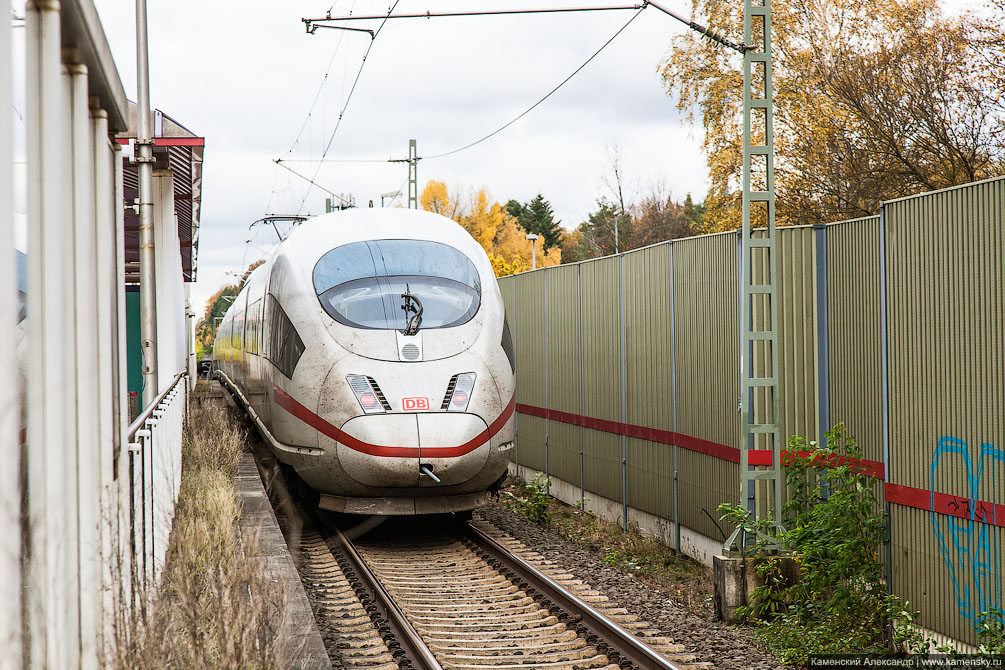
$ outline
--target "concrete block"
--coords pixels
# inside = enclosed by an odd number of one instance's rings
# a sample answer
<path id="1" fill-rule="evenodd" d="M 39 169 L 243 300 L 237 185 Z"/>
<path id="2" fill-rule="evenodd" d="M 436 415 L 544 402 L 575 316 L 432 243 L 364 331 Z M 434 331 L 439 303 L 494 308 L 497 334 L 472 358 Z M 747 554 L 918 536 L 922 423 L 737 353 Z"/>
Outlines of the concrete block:
<path id="1" fill-rule="evenodd" d="M 767 560 L 776 560 L 786 585 L 795 584 L 800 578 L 799 564 L 789 556 L 777 556 L 739 557 L 716 555 L 713 559 L 713 570 L 714 590 L 713 599 L 716 618 L 731 623 L 742 620 L 735 611 L 740 607 L 752 603 L 754 599 L 754 590 L 763 584 L 764 580 L 757 575 L 757 566 Z"/>

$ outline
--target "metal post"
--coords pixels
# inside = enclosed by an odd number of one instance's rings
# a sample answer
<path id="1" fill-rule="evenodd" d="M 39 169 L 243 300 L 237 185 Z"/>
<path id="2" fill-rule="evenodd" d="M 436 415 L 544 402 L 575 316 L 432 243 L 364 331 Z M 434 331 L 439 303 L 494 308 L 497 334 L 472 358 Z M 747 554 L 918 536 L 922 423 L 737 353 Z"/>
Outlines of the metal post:
<path id="1" fill-rule="evenodd" d="M 579 367 L 579 416 L 583 416 L 584 407 L 583 388 L 583 329 L 581 275 L 582 263 L 577 263 L 577 300 Z M 584 452 L 585 428 L 580 424 L 579 431 L 579 458 L 581 495 L 580 502 L 580 509 L 585 511 L 585 485 Z"/>
<path id="2" fill-rule="evenodd" d="M 0 385 L 0 444 L 10 446 L 4 450 L 7 462 L 0 470 L 0 537 L 4 538 L 0 553 L 0 639 L 4 641 L 5 654 L 0 655 L 0 670 L 13 670 L 22 668 L 21 545 L 20 516 L 21 493 L 20 478 L 21 451 L 18 438 L 21 404 L 16 348 L 17 338 L 17 310 L 14 254 L 12 117 L 10 103 L 0 106 L 0 217 L 0 252 L 7 261 L 0 264 L 0 378 L 7 381 Z M 10 20 L 6 17 L 0 24 L 0 98 L 9 99 L 12 93 L 12 45 Z"/>
<path id="3" fill-rule="evenodd" d="M 65 612 L 67 608 L 61 544 L 70 543 L 66 535 L 66 495 L 64 463 L 70 446 L 75 446 L 73 421 L 68 419 L 68 352 L 72 344 L 66 336 L 70 329 L 67 267 L 71 260 L 64 201 L 67 189 L 64 152 L 68 139 L 63 117 L 65 89 L 62 75 L 59 3 L 54 0 L 37 0 L 26 5 L 26 118 L 27 138 L 28 270 L 27 312 L 29 317 L 26 374 L 28 525 L 31 548 L 26 571 L 25 610 L 29 640 L 24 647 L 35 667 L 71 667 L 70 645 L 76 646 L 76 631 L 68 628 Z"/>
<path id="4" fill-rule="evenodd" d="M 881 353 L 883 441 L 884 483 L 891 481 L 890 442 L 889 376 L 888 341 L 888 320 L 885 205 L 881 203 L 879 232 L 881 323 Z M 886 523 L 885 543 L 886 583 L 888 593 L 893 594 L 892 575 L 892 567 L 891 506 L 884 493 L 884 500 Z"/>
<path id="5" fill-rule="evenodd" d="M 408 161 L 409 169 L 408 183 L 409 193 L 409 209 L 418 209 L 417 171 L 417 163 L 418 161 L 416 139 L 409 139 L 409 157 Z"/>
<path id="6" fill-rule="evenodd" d="M 545 357 L 544 373 L 545 381 L 545 408 L 550 410 L 549 397 L 549 343 L 548 339 L 549 333 L 548 293 L 547 268 L 543 269 L 544 281 L 544 335 Z M 550 444 L 549 435 L 549 419 L 546 415 L 545 420 L 545 475 L 546 481 L 550 481 L 550 459 L 549 448 Z M 550 483 L 546 488 L 546 492 L 550 493 Z"/>
<path id="7" fill-rule="evenodd" d="M 675 278 L 674 259 L 674 243 L 670 242 L 668 246 L 669 250 L 670 278 L 670 328 L 671 350 L 671 375 L 673 410 L 673 430 L 676 435 L 678 428 L 678 412 L 676 366 Z M 673 489 L 675 528 L 675 551 L 679 556 L 681 549 L 681 532 L 679 498 L 679 445 L 673 444 Z"/>
<path id="8" fill-rule="evenodd" d="M 141 338 L 143 365 L 143 377 L 142 410 L 158 396 L 157 357 L 156 275 L 154 245 L 153 178 L 153 142 L 150 124 L 150 104 L 146 0 L 136 0 L 137 90 L 137 137 L 134 144 L 138 181 Z"/>
<path id="9" fill-rule="evenodd" d="M 754 513 L 769 512 L 776 532 L 782 528 L 781 518 L 784 487 L 781 459 L 779 357 L 777 307 L 777 268 L 773 158 L 773 94 L 772 89 L 770 0 L 755 5 L 753 0 L 744 0 L 744 42 L 747 46 L 743 55 L 743 159 L 740 287 L 741 435 L 740 492 L 745 496 L 752 484 L 756 498 Z M 767 233 L 755 239 L 752 235 L 751 202 L 765 203 Z M 750 449 L 771 449 L 772 464 L 755 470 L 748 465 Z M 764 144 L 753 144 L 752 117 L 755 110 L 763 110 Z M 762 191 L 752 183 L 752 162 L 755 157 L 763 158 L 765 185 Z M 763 66 L 763 90 L 753 91 L 752 76 L 757 65 Z M 762 260 L 766 266 L 758 284 L 753 283 L 754 258 Z M 736 548 L 739 528 L 725 541 L 725 550 Z M 761 35 L 763 42 L 754 44 L 754 21 L 762 26 Z M 754 317 L 756 307 L 763 327 L 759 327 Z"/>
<path id="10" fill-rule="evenodd" d="M 512 332 L 514 360 L 514 375 L 519 383 L 519 378 L 516 373 L 517 367 L 518 357 L 517 334 L 518 336 L 517 321 L 517 285 L 518 277 L 514 275 L 512 278 L 513 290 L 513 328 Z M 519 464 L 519 432 L 518 428 L 519 418 L 519 411 L 514 411 L 514 448 L 515 468 L 517 477 L 520 477 Z M 519 385 L 517 382 L 515 393 L 517 397 L 517 405 L 519 400 Z"/>
<path id="11" fill-rule="evenodd" d="M 69 67 L 71 90 L 71 140 L 73 180 L 73 267 L 74 337 L 75 341 L 77 446 L 75 459 L 67 459 L 77 493 L 77 566 L 79 610 L 79 639 L 82 669 L 96 667 L 98 662 L 96 650 L 98 586 L 100 582 L 98 528 L 98 494 L 100 490 L 100 474 L 96 462 L 99 450 L 98 417 L 103 408 L 99 405 L 97 317 L 97 283 L 94 174 L 94 153 L 88 95 L 87 67 L 72 63 Z"/>
<path id="12" fill-rule="evenodd" d="M 626 347 L 626 315 L 625 292 L 624 263 L 624 255 L 619 255 L 620 286 L 619 291 L 620 315 L 621 383 L 621 424 L 627 424 L 627 370 Z M 621 439 L 621 469 L 623 508 L 623 527 L 627 532 L 628 528 L 627 472 L 627 436 L 622 432 Z"/>
<path id="13" fill-rule="evenodd" d="M 825 448 L 825 435 L 830 428 L 829 365 L 829 333 L 828 304 L 827 227 L 822 224 L 814 225 L 815 253 L 815 267 L 817 326 L 817 379 L 818 447 Z"/>

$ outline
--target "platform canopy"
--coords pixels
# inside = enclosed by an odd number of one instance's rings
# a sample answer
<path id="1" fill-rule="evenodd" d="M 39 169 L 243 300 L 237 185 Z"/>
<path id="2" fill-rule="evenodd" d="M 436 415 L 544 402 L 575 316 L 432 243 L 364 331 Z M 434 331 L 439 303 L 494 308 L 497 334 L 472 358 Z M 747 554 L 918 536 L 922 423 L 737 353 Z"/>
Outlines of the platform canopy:
<path id="1" fill-rule="evenodd" d="M 193 283 L 196 279 L 200 217 L 203 153 L 205 141 L 160 110 L 153 110 L 153 117 L 155 170 L 171 170 L 174 178 L 174 198 L 184 281 Z M 139 217 L 135 209 L 127 207 L 125 214 L 125 244 L 126 284 L 139 283 Z M 123 159 L 123 187 L 126 204 L 135 202 L 138 196 L 137 165 L 132 162 L 132 153 L 127 151 Z M 136 104 L 129 101 L 129 130 L 116 136 L 120 144 L 129 144 L 136 136 Z"/>

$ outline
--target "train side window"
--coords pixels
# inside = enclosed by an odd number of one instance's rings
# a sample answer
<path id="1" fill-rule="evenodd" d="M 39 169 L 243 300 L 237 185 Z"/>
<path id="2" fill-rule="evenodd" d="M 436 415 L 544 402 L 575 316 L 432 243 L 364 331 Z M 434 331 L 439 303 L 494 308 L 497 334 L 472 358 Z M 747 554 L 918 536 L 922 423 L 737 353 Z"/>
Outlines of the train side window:
<path id="1" fill-rule="evenodd" d="M 305 349 L 303 342 L 296 330 L 275 297 L 269 294 L 269 319 L 270 341 L 267 355 L 270 361 L 286 376 L 291 379 L 298 362 Z"/>
<path id="2" fill-rule="evenodd" d="M 261 320 L 260 318 L 261 300 L 257 300 L 248 307 L 245 328 L 245 335 L 244 339 L 246 352 L 253 354 L 260 354 L 259 342 L 260 324 Z"/>
<path id="3" fill-rule="evenodd" d="M 513 342 L 507 316 L 504 316 L 503 329 L 501 340 L 501 345 L 508 360 L 512 370 L 515 374 L 515 355 Z"/>
<path id="4" fill-rule="evenodd" d="M 240 313 L 234 317 L 234 335 L 233 337 L 235 350 L 244 350 L 244 314 Z"/>

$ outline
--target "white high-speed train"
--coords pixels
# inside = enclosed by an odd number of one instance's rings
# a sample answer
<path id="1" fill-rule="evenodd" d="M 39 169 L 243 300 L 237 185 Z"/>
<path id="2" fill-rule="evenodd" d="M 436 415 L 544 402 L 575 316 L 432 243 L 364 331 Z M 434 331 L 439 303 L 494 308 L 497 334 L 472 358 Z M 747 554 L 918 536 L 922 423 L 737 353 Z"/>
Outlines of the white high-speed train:
<path id="1" fill-rule="evenodd" d="M 294 469 L 303 481 L 320 494 L 320 507 L 339 512 L 376 515 L 404 515 L 466 511 L 484 504 L 491 489 L 501 483 L 514 437 L 515 386 L 512 342 L 495 276 L 485 252 L 459 224 L 433 213 L 399 209 L 353 209 L 314 218 L 296 227 L 263 265 L 254 270 L 220 324 L 213 353 L 217 374 L 247 406 L 278 460 Z"/>

